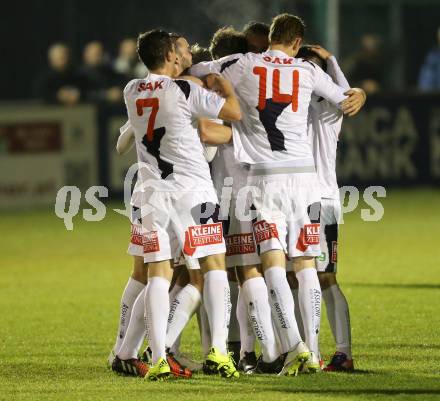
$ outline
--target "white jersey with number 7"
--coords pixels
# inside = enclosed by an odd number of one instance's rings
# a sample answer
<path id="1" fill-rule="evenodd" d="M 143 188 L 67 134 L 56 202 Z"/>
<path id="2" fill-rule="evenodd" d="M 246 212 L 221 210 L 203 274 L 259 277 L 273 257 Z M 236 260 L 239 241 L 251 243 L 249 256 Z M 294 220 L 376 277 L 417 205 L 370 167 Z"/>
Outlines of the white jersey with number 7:
<path id="1" fill-rule="evenodd" d="M 163 75 L 150 74 L 144 79 L 136 79 L 129 82 L 124 90 L 124 97 L 130 124 L 134 130 L 138 161 L 144 164 L 139 170 L 142 182 L 157 191 L 187 191 L 202 190 L 213 187 L 208 164 L 205 159 L 204 152 L 197 130 L 197 118 L 204 117 L 215 119 L 223 107 L 225 100 L 213 92 L 208 91 L 190 81 L 182 80 L 175 80 Z"/>

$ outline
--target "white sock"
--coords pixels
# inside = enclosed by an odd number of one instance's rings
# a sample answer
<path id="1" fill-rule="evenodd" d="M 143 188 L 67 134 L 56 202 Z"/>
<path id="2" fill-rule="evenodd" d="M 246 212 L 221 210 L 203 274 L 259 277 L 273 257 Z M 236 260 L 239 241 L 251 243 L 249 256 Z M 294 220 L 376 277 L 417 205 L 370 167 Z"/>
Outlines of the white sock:
<path id="1" fill-rule="evenodd" d="M 301 337 L 301 338 L 305 338 L 304 327 L 301 314 L 298 296 L 298 289 L 296 288 L 292 288 L 291 290 L 295 305 L 295 317 Z"/>
<path id="2" fill-rule="evenodd" d="M 286 276 L 286 270 L 282 267 L 275 266 L 268 269 L 264 274 L 269 295 L 269 303 L 271 307 L 273 321 L 277 331 L 282 353 L 291 351 L 301 340 L 294 314 L 294 300 Z"/>
<path id="3" fill-rule="evenodd" d="M 310 350 L 318 355 L 319 355 L 319 337 L 321 308 L 321 291 L 316 269 L 314 268 L 306 268 L 295 274 L 299 284 L 298 295 L 305 336 L 305 341 Z"/>
<path id="4" fill-rule="evenodd" d="M 239 288 L 239 284 L 235 281 L 229 281 L 230 292 L 231 306 L 231 313 L 229 327 L 228 338 L 228 342 L 240 342 L 240 331 L 239 324 L 236 313 L 238 300 Z"/>
<path id="5" fill-rule="evenodd" d="M 197 317 L 202 348 L 204 357 L 209 353 L 211 345 L 211 335 L 207 313 L 203 303 L 202 303 L 199 308 L 197 312 Z"/>
<path id="6" fill-rule="evenodd" d="M 161 358 L 166 358 L 165 343 L 169 310 L 169 298 L 168 293 L 170 282 L 162 277 L 154 277 L 150 278 L 145 291 L 145 312 L 147 328 L 148 328 L 147 334 L 149 345 L 152 351 L 152 362 L 155 363 Z"/>
<path id="7" fill-rule="evenodd" d="M 113 350 L 117 354 L 122 343 L 128 327 L 131 316 L 132 310 L 133 305 L 138 296 L 146 286 L 142 282 L 137 281 L 130 277 L 127 282 L 126 286 L 122 295 L 120 307 L 120 315 L 118 333 Z"/>
<path id="8" fill-rule="evenodd" d="M 240 289 L 238 297 L 237 307 L 236 314 L 239 325 L 240 333 L 240 339 L 241 345 L 240 354 L 240 358 L 244 357 L 245 353 L 255 352 L 255 344 L 256 338 L 252 327 L 250 323 L 247 307 L 247 303 L 245 295 L 243 293 L 243 289 Z"/>
<path id="9" fill-rule="evenodd" d="M 248 315 L 256 337 L 257 337 L 261 345 L 263 357 L 263 361 L 268 362 L 274 361 L 279 355 L 277 349 L 274 332 L 272 324 L 271 308 L 269 304 L 268 295 L 268 290 L 263 277 L 256 277 L 245 281 L 242 287 L 242 291 L 247 304 Z"/>
<path id="10" fill-rule="evenodd" d="M 173 287 L 169 290 L 169 294 L 170 308 L 172 304 L 172 302 L 176 296 L 184 287 L 182 287 L 176 283 L 175 283 Z M 176 355 L 179 354 L 180 345 L 181 339 L 181 334 L 183 333 L 180 333 L 177 338 L 173 345 L 170 348 L 170 352 L 171 352 Z"/>
<path id="11" fill-rule="evenodd" d="M 166 347 L 172 347 L 182 332 L 188 322 L 201 303 L 201 295 L 198 289 L 188 283 L 176 296 L 172 301 L 170 305 L 170 310 L 168 318 L 168 325 L 166 337 Z"/>
<path id="12" fill-rule="evenodd" d="M 227 279 L 227 275 L 226 271 L 218 270 L 211 270 L 204 274 L 204 288 L 203 299 L 206 311 L 208 316 L 212 342 L 211 346 L 217 348 L 221 354 L 227 354 L 227 345 L 228 329 L 231 309 L 229 284 Z"/>
<path id="13" fill-rule="evenodd" d="M 345 353 L 350 360 L 352 358 L 351 349 L 351 330 L 349 310 L 347 301 L 339 286 L 336 284 L 322 291 L 322 295 L 325 301 L 328 319 L 335 341 L 337 351 Z"/>
<path id="14" fill-rule="evenodd" d="M 136 358 L 144 340 L 146 333 L 144 321 L 144 306 L 145 286 L 144 289 L 137 297 L 133 305 L 130 321 L 125 336 L 117 354 L 120 359 L 124 360 Z"/>
<path id="15" fill-rule="evenodd" d="M 173 300 L 174 300 L 176 296 L 184 287 L 182 287 L 176 283 L 175 284 L 171 289 L 170 288 L 168 295 L 169 293 L 169 298 L 170 306 Z"/>

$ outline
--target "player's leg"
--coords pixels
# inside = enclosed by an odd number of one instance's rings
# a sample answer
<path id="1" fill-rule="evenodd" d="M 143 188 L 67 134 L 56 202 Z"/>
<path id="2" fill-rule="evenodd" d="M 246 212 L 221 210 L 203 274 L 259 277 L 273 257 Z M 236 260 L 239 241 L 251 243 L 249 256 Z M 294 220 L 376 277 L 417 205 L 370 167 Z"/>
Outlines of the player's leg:
<path id="1" fill-rule="evenodd" d="M 240 332 L 240 360 L 237 368 L 245 373 L 251 373 L 256 368 L 257 360 L 255 350 L 256 337 L 249 318 L 247 301 L 241 286 L 240 286 L 237 304 L 236 314 Z"/>
<path id="2" fill-rule="evenodd" d="M 171 308 L 174 300 L 179 292 L 189 283 L 189 275 L 184 262 L 183 258 L 179 258 L 179 260 L 176 260 L 174 268 L 173 277 L 169 293 L 170 307 Z M 173 344 L 169 348 L 170 352 L 174 354 L 179 353 L 180 344 L 181 340 L 181 332 L 177 337 Z"/>
<path id="3" fill-rule="evenodd" d="M 281 352 L 287 354 L 281 373 L 281 375 L 297 375 L 301 366 L 309 357 L 309 350 L 302 340 L 298 328 L 295 317 L 294 308 L 295 310 L 293 298 L 286 275 L 286 259 L 283 250 L 270 250 L 260 255 L 265 279 L 269 293 L 269 299 L 275 326 L 280 340 Z"/>
<path id="4" fill-rule="evenodd" d="M 288 269 L 287 276 L 294 300 L 295 306 L 295 316 L 300 334 L 303 339 L 305 338 L 304 329 L 299 303 L 298 292 L 298 282 L 296 278 L 295 271 L 294 273 L 292 263 L 293 262 L 289 261 L 291 267 Z"/>
<path id="5" fill-rule="evenodd" d="M 184 377 L 192 377 L 192 372 L 180 363 L 178 356 L 173 349 L 178 351 L 175 345 L 181 335 L 183 330 L 195 312 L 200 307 L 201 301 L 201 296 L 203 289 L 203 279 L 199 268 L 189 268 L 189 283 L 180 290 L 171 301 L 170 306 L 170 313 L 168 319 L 168 325 L 166 339 L 165 343 L 167 351 L 167 360 L 174 375 Z"/>
<path id="6" fill-rule="evenodd" d="M 165 343 L 168 319 L 170 309 L 169 296 L 169 289 L 173 274 L 172 264 L 173 259 L 156 262 L 150 262 L 148 265 L 148 283 L 145 292 L 145 313 L 147 329 L 147 336 L 150 347 L 152 351 L 152 365 L 148 373 L 148 377 L 152 380 L 156 380 L 168 376 L 170 372 L 170 368 L 166 360 L 166 350 Z"/>
<path id="7" fill-rule="evenodd" d="M 121 346 L 129 324 L 132 312 L 132 310 L 135 300 L 144 288 L 148 280 L 148 274 L 146 269 L 144 266 L 143 256 L 133 256 L 133 271 L 131 277 L 129 278 L 121 298 L 119 322 L 118 332 L 115 343 L 108 359 L 109 366 L 112 366 L 113 361 Z M 142 248 L 139 253 L 142 255 Z"/>
<path id="8" fill-rule="evenodd" d="M 203 273 L 204 281 L 203 299 L 205 308 L 208 316 L 211 334 L 211 349 L 206 359 L 205 364 L 213 370 L 218 372 L 224 377 L 238 377 L 239 374 L 235 367 L 232 357 L 228 354 L 227 347 L 228 329 L 231 309 L 230 302 L 230 292 L 225 263 L 225 253 L 206 256 L 199 259 L 200 265 Z"/>
<path id="9" fill-rule="evenodd" d="M 247 309 L 249 319 L 255 335 L 258 339 L 261 345 L 262 353 L 257 365 L 255 371 L 259 373 L 279 373 L 282 367 L 279 360 L 280 353 L 277 347 L 272 321 L 271 305 L 269 304 L 268 289 L 259 266 L 254 265 L 252 266 L 243 266 L 237 269 L 237 274 L 242 284 L 241 290 Z"/>
<path id="10" fill-rule="evenodd" d="M 320 326 L 321 304 L 321 290 L 316 270 L 314 257 L 295 257 L 293 260 L 293 266 L 298 282 L 298 297 L 302 320 L 304 328 L 305 342 L 311 352 L 311 357 L 307 363 L 307 369 L 311 372 L 316 372 L 320 370 L 319 357 L 319 336 Z"/>
<path id="11" fill-rule="evenodd" d="M 146 335 L 146 331 L 144 315 L 144 305 L 145 287 L 144 289 L 137 298 L 133 306 L 131 317 L 123 342 L 112 364 L 112 370 L 116 372 L 134 376 L 144 377 L 148 371 L 148 365 L 138 359 L 138 353 Z"/>
<path id="12" fill-rule="evenodd" d="M 240 329 L 239 324 L 236 313 L 237 309 L 239 290 L 239 284 L 236 275 L 235 268 L 229 267 L 227 270 L 228 280 L 230 289 L 231 309 L 228 337 L 228 350 L 233 353 L 234 362 L 238 365 L 240 358 L 240 351 L 241 347 L 240 338 Z"/>
<path id="13" fill-rule="evenodd" d="M 326 307 L 327 315 L 330 326 L 336 345 L 336 352 L 327 366 L 324 370 L 331 371 L 353 371 L 353 362 L 351 352 L 351 331 L 349 309 L 347 301 L 341 289 L 338 284 L 336 276 L 337 268 L 338 221 L 340 213 L 340 202 L 336 199 L 322 199 L 321 218 L 321 255 L 316 261 L 318 276 L 321 286 L 322 294 Z"/>
<path id="14" fill-rule="evenodd" d="M 348 303 L 344 295 L 337 282 L 336 273 L 320 273 L 319 278 L 321 283 L 323 296 L 325 302 L 328 319 L 336 345 L 336 352 L 333 356 L 330 362 L 325 369 L 327 371 L 351 371 L 354 369 L 351 349 L 351 330 L 349 308 Z"/>

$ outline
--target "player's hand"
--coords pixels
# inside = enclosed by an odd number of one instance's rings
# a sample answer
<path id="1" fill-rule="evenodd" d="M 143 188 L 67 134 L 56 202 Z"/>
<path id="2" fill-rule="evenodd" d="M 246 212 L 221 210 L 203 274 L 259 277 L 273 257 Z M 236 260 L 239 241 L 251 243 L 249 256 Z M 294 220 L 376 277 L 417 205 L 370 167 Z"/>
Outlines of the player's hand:
<path id="1" fill-rule="evenodd" d="M 311 50 L 323 59 L 326 60 L 332 56 L 332 54 L 327 50 L 321 46 L 319 45 L 311 45 Z"/>
<path id="2" fill-rule="evenodd" d="M 222 96 L 223 97 L 228 97 L 234 94 L 234 91 L 232 86 L 230 82 L 221 76 L 217 74 L 210 74 L 205 77 L 206 87 L 216 92 Z"/>
<path id="3" fill-rule="evenodd" d="M 342 109 L 343 113 L 351 117 L 358 113 L 365 103 L 366 99 L 366 95 L 365 91 L 359 88 L 351 88 L 347 92 L 343 93 L 349 97 L 342 102 Z"/>

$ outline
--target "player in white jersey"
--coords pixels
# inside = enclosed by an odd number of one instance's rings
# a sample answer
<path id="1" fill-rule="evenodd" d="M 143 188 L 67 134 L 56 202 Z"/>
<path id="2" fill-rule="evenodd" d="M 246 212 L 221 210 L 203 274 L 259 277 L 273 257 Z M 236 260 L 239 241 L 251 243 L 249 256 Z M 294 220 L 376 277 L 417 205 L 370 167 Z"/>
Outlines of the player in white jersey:
<path id="1" fill-rule="evenodd" d="M 165 338 L 170 308 L 168 294 L 172 273 L 171 262 L 176 254 L 182 250 L 189 265 L 198 260 L 204 275 L 204 299 L 212 335 L 212 348 L 205 362 L 224 377 L 237 377 L 238 373 L 226 349 L 227 328 L 229 319 L 229 290 L 224 261 L 225 249 L 222 226 L 217 220 L 216 213 L 218 200 L 210 177 L 208 165 L 203 156 L 203 149 L 193 122 L 197 117 L 217 118 L 232 121 L 241 119 L 240 109 L 232 87 L 226 80 L 219 78 L 213 82 L 212 88 L 223 93 L 223 98 L 213 92 L 209 92 L 189 81 L 171 79 L 176 57 L 175 49 L 169 34 L 158 29 L 140 35 L 138 39 L 138 54 L 151 73 L 144 79 L 131 81 L 123 91 L 130 123 L 134 130 L 138 159 L 141 164 L 140 175 L 144 191 L 142 202 L 142 222 L 146 237 L 145 260 L 148 264 L 149 280 L 145 294 L 145 309 L 149 343 L 152 350 L 152 365 L 147 376 L 153 380 L 168 376 L 170 371 L 165 354 Z"/>
<path id="2" fill-rule="evenodd" d="M 336 344 L 336 352 L 324 371 L 350 371 L 354 369 L 351 351 L 351 330 L 348 303 L 336 280 L 337 264 L 338 224 L 341 211 L 339 192 L 336 174 L 336 164 L 337 146 L 343 118 L 343 113 L 325 99 L 314 97 L 311 103 L 309 117 L 309 137 L 311 141 L 322 196 L 321 203 L 321 255 L 316 259 L 316 263 L 323 296 L 326 306 L 328 319 Z M 326 70 L 335 83 L 348 90 L 350 86 L 339 66 L 335 57 L 325 49 L 319 46 L 308 46 L 300 49 L 298 56 L 312 61 L 319 65 Z M 360 95 L 365 98 L 365 93 Z"/>
<path id="3" fill-rule="evenodd" d="M 252 226 L 250 222 L 240 222 L 236 217 L 235 208 L 238 190 L 246 184 L 248 168 L 235 160 L 232 141 L 218 145 L 218 151 L 211 165 L 211 173 L 221 204 L 222 218 L 227 220 L 225 236 L 226 246 L 226 265 L 228 269 L 228 278 L 231 290 L 231 316 L 229 330 L 228 347 L 233 353 L 234 360 L 239 369 L 246 373 L 255 368 L 256 362 L 255 349 L 255 337 L 251 328 L 243 296 L 239 296 L 241 291 L 236 272 L 240 272 L 239 266 L 248 265 L 256 265 L 260 263 L 252 233 Z M 210 43 L 210 50 L 213 60 L 229 55 L 247 52 L 247 41 L 245 35 L 231 27 L 223 27 L 215 32 Z M 214 130 L 220 130 L 210 123 L 210 137 L 214 137 Z M 228 131 L 232 137 L 231 128 L 222 127 L 224 131 Z M 224 139 L 220 132 L 219 139 Z"/>
<path id="4" fill-rule="evenodd" d="M 133 277 L 142 273 L 146 285 L 148 279 L 147 266 L 144 262 L 144 251 L 145 237 L 142 232 L 141 205 L 142 193 L 137 179 L 130 202 L 131 210 L 131 235 L 128 253 L 133 256 L 134 262 L 133 274 L 124 291 L 121 302 L 121 313 L 117 339 L 108 360 L 111 367 L 115 372 L 144 377 L 148 367 L 136 358 L 145 335 L 144 312 L 144 287 L 136 286 L 137 282 Z M 192 57 L 188 43 L 185 38 L 177 34 L 170 34 L 176 48 L 177 57 L 175 67 L 174 76 L 178 76 L 192 64 Z M 120 130 L 120 135 L 117 142 L 116 149 L 119 154 L 126 154 L 134 144 L 134 132 L 128 121 Z M 172 373 L 177 376 L 190 377 L 192 372 L 176 361 L 173 353 L 168 352 L 167 357 Z M 191 276 L 190 291 L 191 298 L 195 298 L 195 303 L 200 302 L 201 280 L 195 269 Z M 170 302 L 173 301 L 179 287 L 175 285 L 170 293 Z M 182 302 L 188 309 L 194 305 Z M 175 269 L 176 274 L 183 269 Z M 184 285 L 180 288 L 188 291 Z M 181 297 L 185 295 L 185 290 Z M 176 315 L 180 311 L 175 311 Z"/>
<path id="5" fill-rule="evenodd" d="M 320 255 L 319 236 L 319 225 L 320 193 L 311 150 L 307 136 L 307 116 L 312 93 L 322 96 L 340 107 L 347 107 L 352 99 L 345 100 L 344 89 L 338 86 L 317 66 L 312 63 L 294 58 L 300 47 L 304 31 L 304 25 L 298 17 L 284 14 L 274 18 L 270 30 L 270 49 L 261 55 L 251 54 L 233 56 L 190 69 L 191 73 L 200 76 L 210 72 L 219 72 L 232 82 L 239 98 L 243 116 L 241 122 L 232 124 L 235 155 L 239 161 L 250 164 L 250 172 L 248 183 L 252 188 L 253 203 L 257 211 L 254 226 L 254 236 L 259 248 L 275 325 L 281 341 L 282 352 L 288 352 L 282 374 L 296 375 L 301 365 L 306 362 L 310 371 L 319 370 L 317 333 L 319 329 L 321 293 L 313 258 Z M 286 277 L 285 266 L 285 254 L 292 258 L 300 289 L 300 306 L 305 323 L 307 347 L 301 340 L 294 314 L 294 303 Z M 270 312 L 265 309 L 264 320 L 270 322 Z M 260 297 L 258 302 L 267 304 L 267 300 Z"/>

